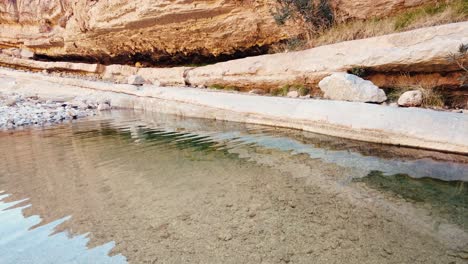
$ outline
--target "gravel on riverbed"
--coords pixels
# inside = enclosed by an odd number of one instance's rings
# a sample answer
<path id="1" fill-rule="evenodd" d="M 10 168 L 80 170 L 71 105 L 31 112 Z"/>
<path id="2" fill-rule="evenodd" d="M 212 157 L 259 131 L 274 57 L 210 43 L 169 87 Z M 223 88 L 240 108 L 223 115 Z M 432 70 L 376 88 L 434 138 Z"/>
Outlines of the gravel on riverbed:
<path id="1" fill-rule="evenodd" d="M 42 99 L 35 96 L 28 97 L 17 94 L 0 94 L 0 129 L 11 129 L 24 126 L 42 126 L 60 123 L 62 122 L 95 115 L 97 111 L 110 109 L 110 102 L 106 101 L 98 102 L 89 99 L 79 98 L 75 98 L 70 101 L 48 100 Z"/>

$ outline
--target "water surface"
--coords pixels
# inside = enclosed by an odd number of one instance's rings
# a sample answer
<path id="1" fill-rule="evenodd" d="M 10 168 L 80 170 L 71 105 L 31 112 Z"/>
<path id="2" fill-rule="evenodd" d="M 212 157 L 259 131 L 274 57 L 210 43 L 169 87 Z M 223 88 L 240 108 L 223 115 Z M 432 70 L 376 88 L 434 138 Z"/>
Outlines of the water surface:
<path id="1" fill-rule="evenodd" d="M 464 156 L 350 141 L 299 131 L 233 123 L 181 118 L 167 115 L 114 111 L 105 116 L 43 129 L 27 129 L 0 133 L 0 263 L 315 263 L 463 263 L 467 250 L 468 195 L 465 183 L 468 179 L 468 158 Z"/>

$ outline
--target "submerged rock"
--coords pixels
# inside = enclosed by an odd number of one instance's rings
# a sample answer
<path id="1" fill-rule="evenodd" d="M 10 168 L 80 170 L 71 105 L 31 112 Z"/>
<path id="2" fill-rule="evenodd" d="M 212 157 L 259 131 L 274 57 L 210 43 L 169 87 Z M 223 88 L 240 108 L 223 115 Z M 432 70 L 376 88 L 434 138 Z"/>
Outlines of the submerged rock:
<path id="1" fill-rule="evenodd" d="M 354 75 L 345 73 L 335 73 L 323 79 L 319 83 L 319 87 L 324 93 L 324 97 L 328 99 L 360 102 L 364 102 L 379 103 L 384 102 L 387 98 L 384 91 L 375 85 L 371 82 Z"/>
<path id="2" fill-rule="evenodd" d="M 398 101 L 398 105 L 408 107 L 415 107 L 420 106 L 422 105 L 423 97 L 422 92 L 419 90 L 411 90 L 413 91 L 408 91 L 404 93 L 399 97 Z"/>

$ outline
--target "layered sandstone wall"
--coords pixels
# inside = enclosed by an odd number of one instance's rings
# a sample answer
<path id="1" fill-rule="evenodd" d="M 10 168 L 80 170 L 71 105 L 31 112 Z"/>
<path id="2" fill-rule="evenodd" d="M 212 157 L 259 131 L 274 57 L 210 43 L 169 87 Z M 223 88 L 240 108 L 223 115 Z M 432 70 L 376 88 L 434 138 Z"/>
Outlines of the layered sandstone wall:
<path id="1" fill-rule="evenodd" d="M 266 52 L 260 48 L 304 33 L 304 28 L 301 21 L 289 20 L 282 27 L 276 23 L 273 15 L 278 4 L 277 0 L 218 0 L 204 1 L 198 0 L 184 1 L 180 0 L 166 1 L 143 0 L 139 1 L 115 0 L 102 1 L 90 0 L 0 0 L 0 47 L 26 47 L 37 53 L 55 57 L 66 56 L 70 58 L 100 61 L 125 60 L 130 56 L 139 56 L 143 58 L 158 61 L 170 60 L 178 56 L 218 56 L 222 54 L 232 54 L 245 52 L 245 56 Z M 433 0 L 331 0 L 330 5 L 334 7 L 336 17 L 341 19 L 352 18 L 365 18 L 373 16 L 383 16 L 416 6 L 435 1 Z"/>
<path id="2" fill-rule="evenodd" d="M 155 1 L 151 0 L 133 1 L 120 0 L 102 1 L 69 0 L 65 1 L 56 0 L 42 1 L 17 1 L 1 0 L 0 5 L 0 46 L 24 46 L 37 52 L 53 56 L 70 55 L 104 57 L 122 56 L 139 53 L 156 57 L 166 55 L 199 53 L 203 55 L 217 55 L 271 44 L 301 33 L 299 27 L 281 27 L 276 24 L 271 13 L 275 5 L 275 0 L 242 1 L 234 0 L 196 1 Z"/>
<path id="3" fill-rule="evenodd" d="M 459 84 L 460 68 L 456 62 L 446 59 L 450 54 L 456 53 L 461 43 L 468 43 L 468 22 L 461 22 L 366 39 L 344 42 L 301 51 L 257 56 L 198 67 L 148 68 L 135 67 L 126 65 L 109 65 L 62 62 L 46 62 L 27 59 L 4 54 L 0 54 L 0 66 L 37 71 L 58 72 L 69 72 L 77 74 L 93 76 L 115 82 L 125 82 L 128 76 L 136 74 L 140 75 L 150 82 L 178 86 L 189 85 L 194 87 L 219 85 L 226 86 L 233 86 L 244 89 L 260 88 L 264 89 L 275 88 L 288 84 L 301 84 L 311 86 L 315 86 L 322 78 L 335 72 L 344 72 L 359 68 L 368 70 L 373 73 L 369 78 L 382 87 L 390 86 L 399 79 L 407 78 L 401 73 L 410 73 L 414 76 L 421 76 L 413 80 L 422 83 L 427 76 L 432 75 L 433 81 L 438 81 L 433 86 L 455 86 Z"/>

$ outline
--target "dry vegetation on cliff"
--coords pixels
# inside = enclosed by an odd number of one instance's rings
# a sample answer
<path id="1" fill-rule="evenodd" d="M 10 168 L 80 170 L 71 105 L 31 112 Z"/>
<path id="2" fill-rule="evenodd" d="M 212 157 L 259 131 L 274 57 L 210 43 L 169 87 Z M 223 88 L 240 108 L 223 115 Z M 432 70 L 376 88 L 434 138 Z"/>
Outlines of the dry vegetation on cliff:
<path id="1" fill-rule="evenodd" d="M 318 15 L 309 28 L 309 35 L 302 38 L 293 38 L 283 43 L 278 47 L 274 48 L 271 52 L 281 52 L 293 50 L 300 50 L 313 47 L 347 41 L 378 36 L 420 28 L 464 21 L 468 20 L 468 0 L 451 0 L 428 5 L 408 10 L 393 16 L 382 18 L 370 18 L 366 20 L 335 21 L 330 23 L 333 19 L 328 16 L 327 8 L 321 6 L 329 7 L 321 1 L 317 8 L 309 8 L 310 13 Z M 288 12 L 289 15 L 280 16 L 277 12 L 275 19 L 286 19 L 294 16 L 289 13 L 293 12 L 291 8 L 285 8 L 280 12 Z M 285 2 L 300 2 L 302 1 L 281 0 Z M 303 11 L 295 11 L 301 14 Z"/>
<path id="2" fill-rule="evenodd" d="M 433 5 L 429 5 L 411 10 L 405 12 L 396 16 L 379 19 L 375 18 L 363 21 L 353 21 L 346 23 L 336 25 L 321 32 L 319 37 L 311 40 L 311 45 L 316 46 L 330 44 L 345 41 L 365 38 L 400 32 L 425 27 L 464 21 L 468 20 L 468 1 L 464 0 L 455 0 L 448 3 L 440 3 Z"/>

